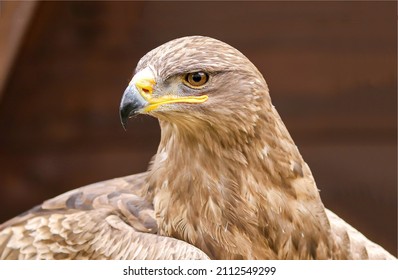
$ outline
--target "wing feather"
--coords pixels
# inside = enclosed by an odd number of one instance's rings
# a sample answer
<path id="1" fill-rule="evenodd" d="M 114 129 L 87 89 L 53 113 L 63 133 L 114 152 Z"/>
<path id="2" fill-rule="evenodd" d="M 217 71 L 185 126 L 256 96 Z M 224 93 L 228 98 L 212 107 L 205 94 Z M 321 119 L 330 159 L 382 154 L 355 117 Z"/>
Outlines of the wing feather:
<path id="1" fill-rule="evenodd" d="M 42 204 L 14 218 L 0 226 L 0 259 L 208 259 L 207 255 L 197 248 L 183 241 L 157 234 L 157 225 L 152 204 L 146 200 L 143 194 L 146 173 L 101 182 L 73 190 L 46 201 Z"/>
<path id="2" fill-rule="evenodd" d="M 334 241 L 335 240 L 337 247 L 340 251 L 336 256 L 348 256 L 352 259 L 397 259 L 380 246 L 366 238 L 365 236 L 331 211 L 327 209 L 325 209 L 331 226 L 331 230 Z"/>

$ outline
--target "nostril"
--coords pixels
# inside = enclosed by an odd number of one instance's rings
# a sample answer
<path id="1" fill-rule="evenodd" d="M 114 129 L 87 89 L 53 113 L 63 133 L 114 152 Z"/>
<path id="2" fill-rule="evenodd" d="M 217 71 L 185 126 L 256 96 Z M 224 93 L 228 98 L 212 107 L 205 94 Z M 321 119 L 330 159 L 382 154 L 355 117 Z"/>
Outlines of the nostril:
<path id="1" fill-rule="evenodd" d="M 149 90 L 144 88 L 142 89 L 145 93 L 149 93 Z"/>

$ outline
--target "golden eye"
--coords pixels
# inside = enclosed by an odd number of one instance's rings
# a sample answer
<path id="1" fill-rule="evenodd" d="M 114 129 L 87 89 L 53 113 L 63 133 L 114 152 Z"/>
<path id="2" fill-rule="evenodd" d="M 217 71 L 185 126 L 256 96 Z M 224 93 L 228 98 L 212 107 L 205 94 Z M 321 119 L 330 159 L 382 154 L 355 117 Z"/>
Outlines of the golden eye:
<path id="1" fill-rule="evenodd" d="M 188 73 L 185 77 L 185 82 L 189 84 L 186 85 L 190 86 L 195 87 L 200 87 L 207 83 L 209 76 L 207 73 L 203 72 L 194 72 L 192 73 Z"/>

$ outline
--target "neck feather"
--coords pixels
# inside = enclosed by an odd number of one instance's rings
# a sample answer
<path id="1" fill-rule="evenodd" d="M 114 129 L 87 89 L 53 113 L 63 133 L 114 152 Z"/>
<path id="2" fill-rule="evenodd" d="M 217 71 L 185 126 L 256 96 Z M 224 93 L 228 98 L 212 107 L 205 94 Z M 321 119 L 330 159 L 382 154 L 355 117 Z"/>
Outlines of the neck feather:
<path id="1" fill-rule="evenodd" d="M 269 114 L 260 115 L 256 123 L 246 130 L 235 131 L 229 135 L 213 127 L 204 127 L 190 130 L 178 124 L 161 121 L 162 135 L 158 151 L 150 170 L 149 185 L 159 223 L 160 234 L 176 237 L 193 244 L 205 251 L 211 258 L 232 259 L 279 259 L 299 257 L 304 258 L 330 258 L 332 245 L 329 238 L 330 228 L 313 178 L 307 165 L 302 159 L 300 154 L 275 109 L 271 106 Z"/>

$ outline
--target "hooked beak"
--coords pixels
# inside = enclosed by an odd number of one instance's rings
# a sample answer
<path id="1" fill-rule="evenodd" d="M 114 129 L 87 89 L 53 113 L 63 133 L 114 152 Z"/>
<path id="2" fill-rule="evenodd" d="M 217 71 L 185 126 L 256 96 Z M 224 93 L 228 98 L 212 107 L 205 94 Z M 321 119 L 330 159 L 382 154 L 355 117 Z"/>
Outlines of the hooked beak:
<path id="1" fill-rule="evenodd" d="M 133 78 L 124 92 L 122 98 L 120 106 L 120 117 L 123 128 L 126 130 L 127 123 L 129 119 L 141 113 L 143 109 L 147 107 L 149 104 L 145 97 L 146 94 L 152 94 L 153 90 L 153 86 L 155 85 L 155 81 L 154 76 L 152 72 L 149 68 L 145 68 L 145 69 L 137 73 Z"/>
<path id="2" fill-rule="evenodd" d="M 141 113 L 147 113 L 156 110 L 160 105 L 175 103 L 203 103 L 208 99 L 208 95 L 194 96 L 179 96 L 167 93 L 165 94 L 154 94 L 154 87 L 156 83 L 155 77 L 152 70 L 148 67 L 146 67 L 135 75 L 124 92 L 120 106 L 120 118 L 124 129 L 125 129 L 129 118 Z"/>

